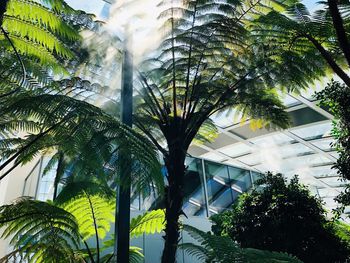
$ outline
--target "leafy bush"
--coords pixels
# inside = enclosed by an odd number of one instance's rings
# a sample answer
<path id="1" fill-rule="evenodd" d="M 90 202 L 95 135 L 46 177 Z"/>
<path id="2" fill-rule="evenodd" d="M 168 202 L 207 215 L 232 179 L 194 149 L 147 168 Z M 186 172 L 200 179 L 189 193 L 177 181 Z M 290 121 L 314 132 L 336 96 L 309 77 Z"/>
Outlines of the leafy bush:
<path id="1" fill-rule="evenodd" d="M 211 217 L 216 224 L 213 228 L 214 233 L 221 235 L 227 235 L 244 247 L 284 252 L 294 255 L 306 263 L 322 262 L 326 263 L 337 262 L 343 262 L 350 256 L 350 250 L 347 242 L 338 236 L 334 224 L 327 219 L 321 201 L 317 198 L 311 195 L 307 188 L 299 183 L 297 176 L 291 179 L 289 185 L 281 174 L 275 174 L 267 173 L 257 183 L 264 187 L 254 190 L 250 193 L 242 195 L 238 202 L 233 208 L 233 210 Z"/>
<path id="2" fill-rule="evenodd" d="M 350 102 L 350 87 L 344 84 L 338 83 L 340 82 L 331 81 L 326 87 L 325 89 L 317 93 L 317 98 L 322 106 L 328 108 L 330 112 L 334 115 L 335 119 L 333 123 L 332 135 L 336 140 L 333 146 L 339 154 L 336 164 L 333 167 L 342 178 L 349 180 L 350 178 L 350 110 L 349 106 Z M 350 205 L 350 187 L 348 184 L 346 188 L 336 199 L 342 206 L 337 209 L 337 215 L 339 216 L 343 213 L 345 206 Z"/>

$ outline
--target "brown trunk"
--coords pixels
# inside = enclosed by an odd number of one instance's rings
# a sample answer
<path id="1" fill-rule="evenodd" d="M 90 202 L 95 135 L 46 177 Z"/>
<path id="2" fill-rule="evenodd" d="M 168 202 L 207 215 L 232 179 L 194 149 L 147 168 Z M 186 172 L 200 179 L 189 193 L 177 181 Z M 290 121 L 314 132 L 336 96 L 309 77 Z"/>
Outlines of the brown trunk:
<path id="1" fill-rule="evenodd" d="M 162 263 L 176 263 L 176 253 L 180 236 L 179 219 L 182 212 L 183 197 L 184 195 L 183 191 L 185 170 L 185 162 L 186 152 L 180 147 L 175 149 L 169 149 L 169 155 L 165 161 L 168 173 L 168 179 L 169 185 L 166 189 L 165 198 L 165 204 L 166 210 L 165 214 L 166 220 L 165 234 L 164 238 L 165 242 L 162 257 Z"/>
<path id="2" fill-rule="evenodd" d="M 313 37 L 310 35 L 306 35 L 306 36 L 310 42 L 314 45 L 323 57 L 327 62 L 328 64 L 332 69 L 344 82 L 349 88 L 350 86 L 350 78 L 342 68 L 340 68 L 340 67 L 332 57 L 328 51 Z"/>
<path id="3" fill-rule="evenodd" d="M 350 50 L 349 43 L 344 26 L 344 23 L 342 18 L 338 7 L 337 0 L 327 0 L 328 4 L 330 13 L 332 18 L 334 29 L 335 29 L 339 45 L 342 50 L 348 64 L 350 67 Z"/>

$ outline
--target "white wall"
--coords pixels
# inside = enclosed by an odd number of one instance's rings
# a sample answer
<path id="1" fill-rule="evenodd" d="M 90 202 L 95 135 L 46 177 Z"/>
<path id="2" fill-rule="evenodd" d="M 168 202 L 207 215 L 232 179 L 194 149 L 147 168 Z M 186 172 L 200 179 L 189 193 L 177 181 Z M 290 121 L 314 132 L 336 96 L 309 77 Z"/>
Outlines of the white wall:
<path id="1" fill-rule="evenodd" d="M 32 170 L 34 172 L 33 177 L 29 179 L 32 180 L 27 192 L 26 195 L 34 197 L 35 195 L 36 188 L 40 165 L 37 165 L 39 161 L 39 158 L 36 159 L 24 166 L 20 166 L 16 168 L 9 174 L 5 178 L 0 181 L 0 206 L 3 205 L 8 204 L 12 202 L 19 197 L 23 196 L 24 184 L 26 178 Z M 8 243 L 4 240 L 0 238 L 0 258 L 5 255 L 8 250 Z M 11 167 L 11 164 L 8 166 Z"/>

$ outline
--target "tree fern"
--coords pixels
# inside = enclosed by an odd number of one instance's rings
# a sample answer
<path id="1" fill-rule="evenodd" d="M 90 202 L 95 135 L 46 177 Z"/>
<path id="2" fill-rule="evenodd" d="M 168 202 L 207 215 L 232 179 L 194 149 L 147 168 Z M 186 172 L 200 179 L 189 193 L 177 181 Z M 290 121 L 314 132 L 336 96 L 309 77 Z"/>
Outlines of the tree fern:
<path id="1" fill-rule="evenodd" d="M 259 126 L 287 128 L 289 121 L 288 116 L 276 90 L 298 90 L 306 87 L 308 82 L 319 73 L 319 69 L 312 64 L 306 66 L 303 59 L 291 60 L 287 51 L 278 53 L 274 47 L 274 41 L 258 41 L 258 36 L 251 33 L 254 21 L 270 12 L 285 11 L 293 1 L 219 1 L 205 0 L 178 1 L 164 0 L 160 5 L 163 9 L 159 16 L 164 23 L 162 27 L 163 39 L 155 52 L 140 65 L 138 73 L 139 81 L 137 88 L 139 94 L 134 119 L 135 126 L 147 136 L 162 153 L 167 170 L 167 178 L 169 186 L 165 190 L 166 224 L 165 247 L 162 258 L 162 263 L 174 263 L 180 228 L 178 220 L 182 213 L 183 191 L 186 169 L 184 162 L 188 148 L 195 140 L 209 135 L 213 137 L 215 131 L 208 120 L 212 116 L 228 110 L 236 110 L 243 115 L 256 120 Z"/>
<path id="2" fill-rule="evenodd" d="M 11 262 L 11 259 L 19 256 L 29 262 L 74 262 L 78 261 L 77 256 L 74 251 L 79 245 L 78 225 L 76 220 L 73 215 L 64 210 L 49 203 L 31 200 L 27 198 L 23 198 L 18 200 L 13 204 L 0 207 L 0 227 L 5 227 L 1 237 L 10 239 L 10 243 L 14 248 L 14 252 L 2 259 L 5 262 Z"/>
<path id="3" fill-rule="evenodd" d="M 63 7 L 65 5 L 64 1 L 56 1 L 47 5 L 43 2 L 39 2 L 27 0 L 10 0 L 7 6 L 3 21 L 1 25 L 7 33 L 17 51 L 24 56 L 27 56 L 34 60 L 38 60 L 41 64 L 58 72 L 66 72 L 58 60 L 60 58 L 73 58 L 73 53 L 62 41 L 67 43 L 80 40 L 80 37 L 76 29 L 61 19 L 58 13 L 67 9 L 60 9 L 59 6 Z M 7 39 L 3 40 L 1 45 L 7 48 L 8 52 L 13 52 L 12 47 L 6 44 Z"/>
<path id="4" fill-rule="evenodd" d="M 86 177 L 95 176 L 107 176 L 111 181 L 122 167 L 118 159 L 118 149 L 127 149 L 132 151 L 134 161 L 132 169 L 133 173 L 131 180 L 137 190 L 146 194 L 150 191 L 152 186 L 161 189 L 163 184 L 163 177 L 160 172 L 160 166 L 154 146 L 146 139 L 129 128 L 123 125 L 114 117 L 106 113 L 102 110 L 88 103 L 63 95 L 54 95 L 43 93 L 39 89 L 32 92 L 19 93 L 14 101 L 10 100 L 0 108 L 3 118 L 0 125 L 10 133 L 14 131 L 33 132 L 25 137 L 14 140 L 13 136 L 2 140 L 3 145 L 6 145 L 7 149 L 3 148 L 1 155 L 4 162 L 0 168 L 3 169 L 15 160 L 15 167 L 31 160 L 36 156 L 50 150 L 58 150 L 65 153 L 65 169 L 69 168 L 73 176 L 79 174 Z"/>
<path id="5" fill-rule="evenodd" d="M 330 73 L 336 73 L 349 87 L 350 83 L 350 78 L 346 71 L 350 64 L 350 50 L 347 44 L 349 36 L 348 32 L 349 28 L 349 17 L 346 10 L 349 10 L 349 3 L 330 0 L 318 3 L 319 7 L 314 13 L 310 13 L 302 3 L 298 2 L 289 4 L 285 12 L 281 13 L 274 11 L 270 12 L 264 16 L 258 18 L 253 24 L 252 28 L 258 41 L 266 43 L 273 41 L 275 48 L 275 52 L 288 54 L 292 61 L 305 60 L 309 62 L 306 70 L 311 72 L 311 70 L 317 72 L 317 76 L 313 74 L 311 80 L 326 76 Z M 289 64 L 287 70 L 294 69 L 296 65 Z"/>
<path id="6" fill-rule="evenodd" d="M 60 262 L 93 262 L 97 261 L 104 262 L 110 262 L 112 254 L 103 254 L 105 250 L 114 246 L 114 239 L 112 234 L 110 239 L 105 240 L 106 235 L 110 232 L 111 224 L 114 220 L 114 196 L 100 185 L 92 182 L 78 182 L 69 184 L 60 194 L 54 203 L 37 201 L 26 198 L 19 199 L 13 204 L 0 207 L 0 227 L 4 230 L 1 238 L 9 238 L 14 250 L 2 258 L 0 262 L 12 262 L 16 259 L 26 260 L 30 262 L 41 262 L 45 263 Z M 164 225 L 164 210 L 156 210 L 148 212 L 133 219 L 131 223 L 131 237 L 137 237 L 143 234 L 150 234 L 162 232 Z M 130 247 L 130 263 L 142 262 L 143 258 L 142 250 L 137 247 Z M 95 240 L 96 246 L 92 246 L 89 240 Z M 75 190 L 75 195 L 70 194 Z"/>
<path id="7" fill-rule="evenodd" d="M 143 234 L 150 234 L 159 233 L 164 230 L 165 222 L 165 217 L 164 210 L 153 210 L 145 213 L 136 217 L 132 218 L 130 225 L 130 233 L 131 237 L 137 237 Z"/>
<path id="8" fill-rule="evenodd" d="M 255 263 L 273 263 L 271 262 L 279 263 L 286 262 L 295 263 L 300 263 L 302 262 L 292 256 L 282 253 L 266 251 L 248 248 L 241 248 L 228 237 L 224 236 L 216 236 L 210 233 L 206 233 L 191 226 L 185 225 L 184 229 L 199 244 L 187 243 L 182 244 L 179 246 L 189 254 L 204 262 L 233 262 L 242 263 L 246 262 Z"/>

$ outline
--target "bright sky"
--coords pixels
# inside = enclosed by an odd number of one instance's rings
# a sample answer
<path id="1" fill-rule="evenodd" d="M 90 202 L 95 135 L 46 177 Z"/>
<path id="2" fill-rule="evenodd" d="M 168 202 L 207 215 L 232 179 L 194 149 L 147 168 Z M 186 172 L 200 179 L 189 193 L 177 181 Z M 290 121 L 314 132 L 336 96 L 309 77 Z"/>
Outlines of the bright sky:
<path id="1" fill-rule="evenodd" d="M 88 13 L 93 13 L 99 17 L 101 18 L 100 16 L 103 8 L 105 4 L 105 2 L 101 0 L 91 0 L 87 1 L 75 0 L 66 0 L 66 2 L 74 8 L 77 9 L 83 10 Z M 316 8 L 317 4 L 318 1 L 314 0 L 302 0 L 302 1 L 307 7 L 311 13 Z M 108 14 L 103 14 L 106 15 Z"/>
<path id="2" fill-rule="evenodd" d="M 66 1 L 69 5 L 75 9 L 83 10 L 84 11 L 88 13 L 92 13 L 98 16 L 99 19 L 103 8 L 106 3 L 104 1 L 100 0 L 90 0 L 86 1 L 76 0 L 66 0 Z"/>
<path id="3" fill-rule="evenodd" d="M 319 1 L 311 0 L 302 0 L 302 1 L 306 6 L 310 12 L 311 14 L 314 11 L 317 6 L 317 2 Z"/>

